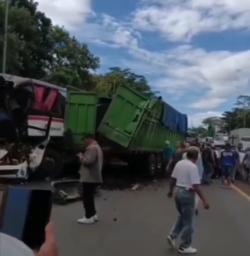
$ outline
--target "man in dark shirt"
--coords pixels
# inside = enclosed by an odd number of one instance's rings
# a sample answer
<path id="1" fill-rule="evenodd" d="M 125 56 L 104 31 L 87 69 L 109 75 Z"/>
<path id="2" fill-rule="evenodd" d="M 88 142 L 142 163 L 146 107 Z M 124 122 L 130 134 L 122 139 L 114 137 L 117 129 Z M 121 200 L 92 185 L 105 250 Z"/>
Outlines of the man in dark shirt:
<path id="1" fill-rule="evenodd" d="M 211 182 L 211 178 L 213 174 L 214 159 L 213 155 L 212 150 L 209 144 L 208 144 L 203 148 L 202 153 L 202 157 L 204 169 L 203 179 L 203 183 L 209 185 Z"/>

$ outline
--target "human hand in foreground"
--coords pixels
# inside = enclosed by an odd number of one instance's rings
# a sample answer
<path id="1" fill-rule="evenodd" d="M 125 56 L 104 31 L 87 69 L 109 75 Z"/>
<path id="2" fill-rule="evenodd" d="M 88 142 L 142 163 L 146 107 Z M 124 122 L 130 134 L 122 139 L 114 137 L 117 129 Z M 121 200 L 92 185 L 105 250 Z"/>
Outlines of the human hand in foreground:
<path id="1" fill-rule="evenodd" d="M 56 240 L 54 228 L 53 224 L 51 222 L 46 226 L 45 235 L 45 241 L 41 248 L 40 249 L 37 255 L 38 256 L 59 256 L 59 254 Z"/>
<path id="2" fill-rule="evenodd" d="M 203 205 L 204 209 L 209 210 L 210 208 L 210 204 L 209 206 L 208 202 L 204 201 L 206 202 L 203 202 Z"/>

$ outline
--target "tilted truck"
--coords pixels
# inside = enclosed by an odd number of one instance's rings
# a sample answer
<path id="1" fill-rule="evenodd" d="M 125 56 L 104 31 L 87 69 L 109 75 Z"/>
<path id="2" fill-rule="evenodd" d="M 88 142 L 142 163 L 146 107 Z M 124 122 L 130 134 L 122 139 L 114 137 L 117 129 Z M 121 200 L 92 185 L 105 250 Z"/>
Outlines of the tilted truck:
<path id="1" fill-rule="evenodd" d="M 68 96 L 65 121 L 67 129 L 71 131 L 76 142 L 80 142 L 84 135 L 89 134 L 95 134 L 104 151 L 106 164 L 111 164 L 120 159 L 134 169 L 142 169 L 147 172 L 152 176 L 163 171 L 163 151 L 167 139 L 172 147 L 184 140 L 187 130 L 187 116 L 178 112 L 159 98 L 155 97 L 148 97 L 126 86 L 120 86 L 111 100 L 100 98 L 95 94 L 80 92 L 70 92 Z"/>
<path id="2" fill-rule="evenodd" d="M 126 86 L 121 86 L 111 99 L 99 97 L 94 93 L 79 91 L 70 91 L 60 87 L 40 81 L 14 77 L 16 82 L 11 94 L 18 106 L 20 117 L 20 121 L 17 115 L 14 119 L 16 128 L 22 136 L 22 144 L 30 150 L 26 155 L 26 171 L 17 173 L 19 178 L 28 178 L 30 171 L 30 163 L 36 151 L 39 153 L 38 160 L 31 173 L 40 172 L 55 178 L 62 171 L 73 155 L 77 146 L 81 144 L 84 136 L 91 134 L 96 136 L 104 151 L 106 165 L 122 162 L 134 169 L 140 168 L 152 175 L 163 171 L 163 159 L 162 155 L 166 139 L 173 146 L 184 140 L 187 129 L 187 116 L 180 113 L 157 97 L 148 97 Z M 12 115 L 14 104 L 12 99 L 11 104 L 6 103 Z M 4 160 L 1 164 L 0 173 L 6 167 Z M 37 150 L 41 144 L 43 150 Z M 16 173 L 11 172 L 15 178 Z"/>

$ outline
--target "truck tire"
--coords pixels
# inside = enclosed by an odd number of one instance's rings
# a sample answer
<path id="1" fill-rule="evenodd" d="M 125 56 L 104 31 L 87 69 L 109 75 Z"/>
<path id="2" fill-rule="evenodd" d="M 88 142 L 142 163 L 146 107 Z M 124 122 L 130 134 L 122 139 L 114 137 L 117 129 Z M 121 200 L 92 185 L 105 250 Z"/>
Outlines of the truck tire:
<path id="1" fill-rule="evenodd" d="M 157 154 L 156 157 L 156 161 L 157 175 L 161 177 L 164 176 L 165 172 L 164 163 L 163 159 L 162 154 Z"/>
<path id="2" fill-rule="evenodd" d="M 157 161 L 156 156 L 155 154 L 152 154 L 148 155 L 147 167 L 148 171 L 150 177 L 155 177 L 157 173 Z"/>

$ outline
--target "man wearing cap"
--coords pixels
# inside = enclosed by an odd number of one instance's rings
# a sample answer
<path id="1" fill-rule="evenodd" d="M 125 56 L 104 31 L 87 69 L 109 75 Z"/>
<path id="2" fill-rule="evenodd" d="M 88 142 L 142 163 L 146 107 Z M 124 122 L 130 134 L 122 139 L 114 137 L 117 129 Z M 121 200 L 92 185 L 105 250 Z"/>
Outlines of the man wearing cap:
<path id="1" fill-rule="evenodd" d="M 176 186 L 176 191 L 175 198 L 176 208 L 179 214 L 178 219 L 168 237 L 168 241 L 171 246 L 175 248 L 176 246 L 176 240 L 181 233 L 182 233 L 180 246 L 178 248 L 178 252 L 182 254 L 192 254 L 197 253 L 197 249 L 191 247 L 192 243 L 193 224 L 193 220 L 195 209 L 195 194 L 199 194 L 198 195 L 203 203 L 205 209 L 209 209 L 209 205 L 200 189 L 200 177 L 198 169 L 196 164 L 199 154 L 198 150 L 192 148 L 187 150 L 186 159 L 179 161 L 176 165 L 173 171 L 170 182 L 170 187 L 168 195 L 169 197 L 173 197 L 173 191 Z"/>

